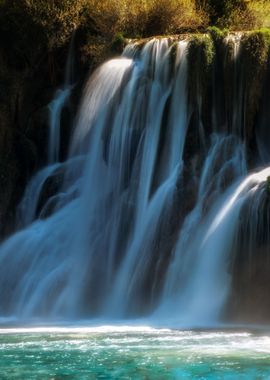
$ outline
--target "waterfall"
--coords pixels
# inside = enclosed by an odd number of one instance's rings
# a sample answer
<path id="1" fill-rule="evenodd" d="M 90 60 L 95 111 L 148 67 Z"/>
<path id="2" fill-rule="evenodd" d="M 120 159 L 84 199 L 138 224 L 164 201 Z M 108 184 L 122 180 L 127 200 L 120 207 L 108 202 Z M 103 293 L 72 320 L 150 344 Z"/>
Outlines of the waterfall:
<path id="1" fill-rule="evenodd" d="M 229 283 L 226 271 L 226 258 L 230 251 L 230 246 L 233 240 L 232 236 L 239 211 L 239 201 L 238 197 L 242 194 L 242 186 L 245 190 L 245 185 L 240 184 L 240 190 L 233 185 L 221 197 L 224 178 L 228 177 L 229 172 L 231 176 L 230 181 L 238 178 L 246 173 L 244 146 L 233 136 L 217 136 L 213 135 L 212 146 L 205 161 L 200 180 L 197 201 L 193 210 L 187 216 L 181 230 L 175 247 L 174 256 L 169 267 L 160 306 L 157 315 L 169 317 L 170 313 L 184 324 L 193 323 L 208 323 L 213 324 L 218 318 L 218 313 L 224 302 Z"/>
<path id="2" fill-rule="evenodd" d="M 60 137 L 61 115 L 63 109 L 70 95 L 71 91 L 71 87 L 69 86 L 63 88 L 56 91 L 55 97 L 49 105 L 50 119 L 50 125 L 49 140 L 48 159 L 49 163 L 59 162 Z"/>
<path id="3" fill-rule="evenodd" d="M 61 122 L 61 117 L 63 109 L 67 102 L 71 94 L 72 88 L 74 84 L 73 82 L 74 60 L 73 53 L 74 55 L 74 41 L 75 35 L 73 34 L 71 39 L 65 71 L 65 78 L 63 87 L 58 89 L 55 94 L 54 99 L 50 103 L 48 107 L 49 111 L 49 132 L 48 155 L 48 163 L 52 164 L 56 162 L 59 162 L 60 156 Z"/>
<path id="4" fill-rule="evenodd" d="M 23 227 L 28 225 L 36 219 L 38 215 L 38 207 L 42 190 L 45 183 L 55 171 L 59 168 L 60 164 L 53 164 L 46 167 L 38 172 L 30 181 L 26 189 L 25 193 L 21 202 L 18 208 L 17 217 L 18 225 Z"/>
<path id="5" fill-rule="evenodd" d="M 252 193 L 261 199 L 267 195 L 265 182 L 270 174 L 270 168 L 250 171 L 246 141 L 242 129 L 242 89 L 234 93 L 235 106 L 228 107 L 231 113 L 226 129 L 221 125 L 207 125 L 203 115 L 201 100 L 199 116 L 193 119 L 195 105 L 190 101 L 189 83 L 192 67 L 189 55 L 190 40 L 156 39 L 131 43 L 125 49 L 121 57 L 107 61 L 93 73 L 85 85 L 67 161 L 59 164 L 59 125 L 61 111 L 70 93 L 71 86 L 67 83 L 51 104 L 51 138 L 49 144 L 50 164 L 35 175 L 28 185 L 18 211 L 18 232 L 8 238 L 0 247 L 0 315 L 26 321 L 36 317 L 42 320 L 72 319 L 102 317 L 106 319 L 148 316 L 185 325 L 213 325 L 222 319 L 233 287 L 232 266 L 238 261 L 234 242 L 239 241 L 241 218 Z M 235 45 L 233 60 L 238 60 L 241 36 L 233 38 Z M 240 80 L 236 69 L 232 78 L 236 90 Z M 218 99 L 214 99 L 212 113 L 216 115 L 220 105 L 216 106 Z"/>

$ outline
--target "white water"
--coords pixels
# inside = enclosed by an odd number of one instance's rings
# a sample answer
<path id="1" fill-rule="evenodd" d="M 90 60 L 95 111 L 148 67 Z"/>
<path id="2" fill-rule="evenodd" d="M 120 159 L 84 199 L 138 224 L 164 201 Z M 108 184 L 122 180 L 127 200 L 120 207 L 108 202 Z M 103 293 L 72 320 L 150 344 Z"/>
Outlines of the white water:
<path id="1" fill-rule="evenodd" d="M 201 152 L 188 163 L 193 169 L 186 175 L 184 155 L 189 118 L 187 82 L 188 76 L 188 41 L 177 42 L 175 59 L 168 39 L 152 39 L 140 50 L 136 44 L 128 47 L 121 58 L 114 59 L 101 66 L 86 84 L 70 151 L 70 160 L 62 165 L 55 164 L 44 169 L 30 182 L 21 205 L 22 225 L 28 227 L 12 236 L 0 248 L 0 315 L 25 320 L 40 318 L 40 320 L 77 319 L 87 317 L 123 318 L 153 313 L 153 320 L 173 321 L 175 325 L 214 325 L 219 321 L 229 293 L 231 279 L 228 270 L 228 263 L 241 207 L 251 192 L 255 192 L 259 184 L 265 181 L 270 172 L 269 168 L 247 176 L 244 142 L 239 139 L 239 130 L 225 135 L 217 131 L 208 142 L 207 154 Z M 51 213 L 46 213 L 46 219 L 38 220 L 40 196 L 45 183 L 59 170 L 64 172 L 63 182 L 56 194 L 52 194 L 43 207 L 56 203 Z M 191 208 L 185 208 L 192 189 L 196 195 Z M 55 134 L 49 146 L 55 152 L 58 145 Z M 196 166 L 201 165 L 200 175 L 196 174 Z M 192 181 L 192 188 L 188 188 L 187 179 Z M 58 98 L 59 113 L 63 104 Z M 58 115 L 54 114 L 54 120 L 60 120 Z M 58 160 L 54 152 L 52 161 Z"/>
<path id="2" fill-rule="evenodd" d="M 48 160 L 51 164 L 59 161 L 60 138 L 61 114 L 64 107 L 67 101 L 70 96 L 71 90 L 71 86 L 66 87 L 68 88 L 58 89 L 56 92 L 54 100 L 49 104 L 50 120 L 50 128 L 49 139 Z"/>
<path id="3" fill-rule="evenodd" d="M 201 176 L 197 202 L 194 208 L 187 217 L 180 232 L 176 245 L 173 258 L 169 267 L 165 283 L 161 304 L 155 315 L 159 318 L 171 319 L 185 325 L 200 323 L 212 325 L 216 323 L 222 306 L 225 302 L 229 287 L 229 280 L 226 270 L 226 259 L 230 252 L 234 230 L 241 204 L 239 197 L 241 192 L 233 186 L 220 198 L 222 192 L 221 183 L 228 171 L 236 177 L 246 174 L 244 148 L 236 138 L 228 137 L 214 136 L 212 146 L 204 165 Z M 212 203 L 208 217 L 204 216 L 205 202 L 209 202 L 209 195 Z M 243 192 L 247 187 L 241 184 Z M 220 159 L 220 168 L 216 165 Z"/>
<path id="4" fill-rule="evenodd" d="M 70 377 L 75 379 L 88 378 L 109 378 L 116 379 L 129 378 L 133 379 L 144 378 L 159 380 L 182 379 L 269 379 L 269 372 L 270 342 L 269 333 L 256 334 L 249 332 L 195 331 L 181 331 L 165 329 L 159 330 L 146 327 L 139 327 L 135 328 L 128 326 L 119 327 L 106 326 L 95 328 L 52 328 L 14 329 L 0 330 L 0 351 L 1 355 L 0 368 L 0 378 L 31 380 L 42 378 L 53 378 Z"/>
<path id="5" fill-rule="evenodd" d="M 28 225 L 32 222 L 37 218 L 38 209 L 38 205 L 43 187 L 46 181 L 60 166 L 60 164 L 55 164 L 48 166 L 38 172 L 30 181 L 27 187 L 21 203 L 18 208 L 17 218 L 18 222 L 18 226 L 24 227 Z"/>

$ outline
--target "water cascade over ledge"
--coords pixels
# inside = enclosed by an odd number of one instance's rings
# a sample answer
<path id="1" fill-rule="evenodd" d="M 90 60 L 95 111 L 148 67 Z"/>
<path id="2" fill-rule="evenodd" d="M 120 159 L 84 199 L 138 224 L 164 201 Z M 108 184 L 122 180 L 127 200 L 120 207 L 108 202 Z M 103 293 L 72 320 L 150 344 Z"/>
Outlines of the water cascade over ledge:
<path id="1" fill-rule="evenodd" d="M 121 57 L 110 60 L 97 69 L 86 83 L 67 160 L 62 163 L 52 163 L 58 160 L 58 137 L 49 142 L 50 165 L 44 168 L 30 181 L 20 205 L 18 230 L 0 246 L 0 317 L 15 318 L 19 321 L 104 318 L 109 320 L 144 317 L 186 326 L 214 325 L 221 321 L 233 319 L 244 321 L 253 304 L 247 294 L 241 299 L 242 287 L 257 276 L 248 270 L 250 260 L 256 261 L 256 253 L 263 241 L 264 250 L 259 259 L 270 267 L 267 255 L 270 245 L 268 205 L 270 169 L 267 165 L 266 145 L 263 125 L 258 126 L 253 142 L 249 116 L 249 90 L 239 67 L 243 65 L 241 35 L 232 36 L 223 41 L 223 52 L 228 68 L 225 74 L 221 71 L 220 58 L 210 37 L 206 35 L 196 44 L 189 39 L 176 40 L 169 38 L 130 43 L 125 49 Z M 57 102 L 60 110 L 69 95 L 70 87 L 66 86 Z M 192 62 L 200 54 L 201 67 Z M 270 309 L 265 308 L 264 316 L 270 316 Z"/>

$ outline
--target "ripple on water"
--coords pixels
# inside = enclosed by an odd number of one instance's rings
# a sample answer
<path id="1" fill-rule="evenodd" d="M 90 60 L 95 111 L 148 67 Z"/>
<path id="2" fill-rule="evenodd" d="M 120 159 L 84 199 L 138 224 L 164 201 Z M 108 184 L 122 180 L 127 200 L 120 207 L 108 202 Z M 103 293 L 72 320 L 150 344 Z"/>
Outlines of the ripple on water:
<path id="1" fill-rule="evenodd" d="M 41 379 L 136 379 L 152 379 L 156 380 L 177 379 L 192 379 L 196 378 L 205 379 L 270 379 L 270 338 L 267 334 L 261 335 L 248 332 L 216 332 L 165 330 L 156 330 L 152 328 L 145 328 L 122 326 L 113 327 L 104 326 L 97 328 L 46 328 L 24 329 L 0 329 L 0 380 L 11 379 L 26 380 Z"/>

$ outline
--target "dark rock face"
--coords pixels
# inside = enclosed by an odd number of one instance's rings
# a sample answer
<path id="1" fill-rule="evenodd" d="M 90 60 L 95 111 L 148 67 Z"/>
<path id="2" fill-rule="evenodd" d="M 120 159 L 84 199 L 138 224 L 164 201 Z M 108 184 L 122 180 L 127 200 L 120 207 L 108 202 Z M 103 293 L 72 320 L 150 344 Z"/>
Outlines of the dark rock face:
<path id="1" fill-rule="evenodd" d="M 16 207 L 30 178 L 38 169 L 46 164 L 47 160 L 49 116 L 48 105 L 53 98 L 56 91 L 64 82 L 65 68 L 69 45 L 53 52 L 45 51 L 39 58 L 39 62 L 34 65 L 25 63 L 18 65 L 16 60 L 23 57 L 15 57 L 12 61 L 12 54 L 11 47 L 3 45 L 0 50 L 0 140 L 0 234 L 4 236 L 12 231 Z M 80 92 L 84 78 L 87 72 L 87 64 L 80 66 L 79 59 L 77 69 L 78 73 L 70 102 L 65 106 L 61 116 L 62 142 L 60 149 L 60 159 L 65 159 L 67 155 L 70 135 L 73 125 L 73 121 L 79 98 L 78 92 Z M 79 48 L 76 44 L 75 56 Z M 34 49 L 32 45 L 34 55 Z"/>
<path id="2" fill-rule="evenodd" d="M 46 85 L 42 83 L 43 77 L 30 72 L 26 77 L 23 73 L 18 73 L 14 69 L 6 67 L 9 77 L 9 81 L 4 87 L 6 91 L 7 95 L 4 100 L 4 106 L 8 112 L 1 112 L 1 129 L 4 136 L 1 139 L 1 156 L 0 173 L 1 183 L 0 198 L 1 212 L 0 221 L 2 233 L 8 232 L 14 211 L 14 207 L 17 203 L 30 176 L 44 161 L 46 153 L 44 141 L 47 141 L 47 130 L 48 116 L 46 111 L 46 105 L 53 93 L 53 86 L 47 93 L 47 97 L 44 97 L 44 91 L 42 91 Z"/>

